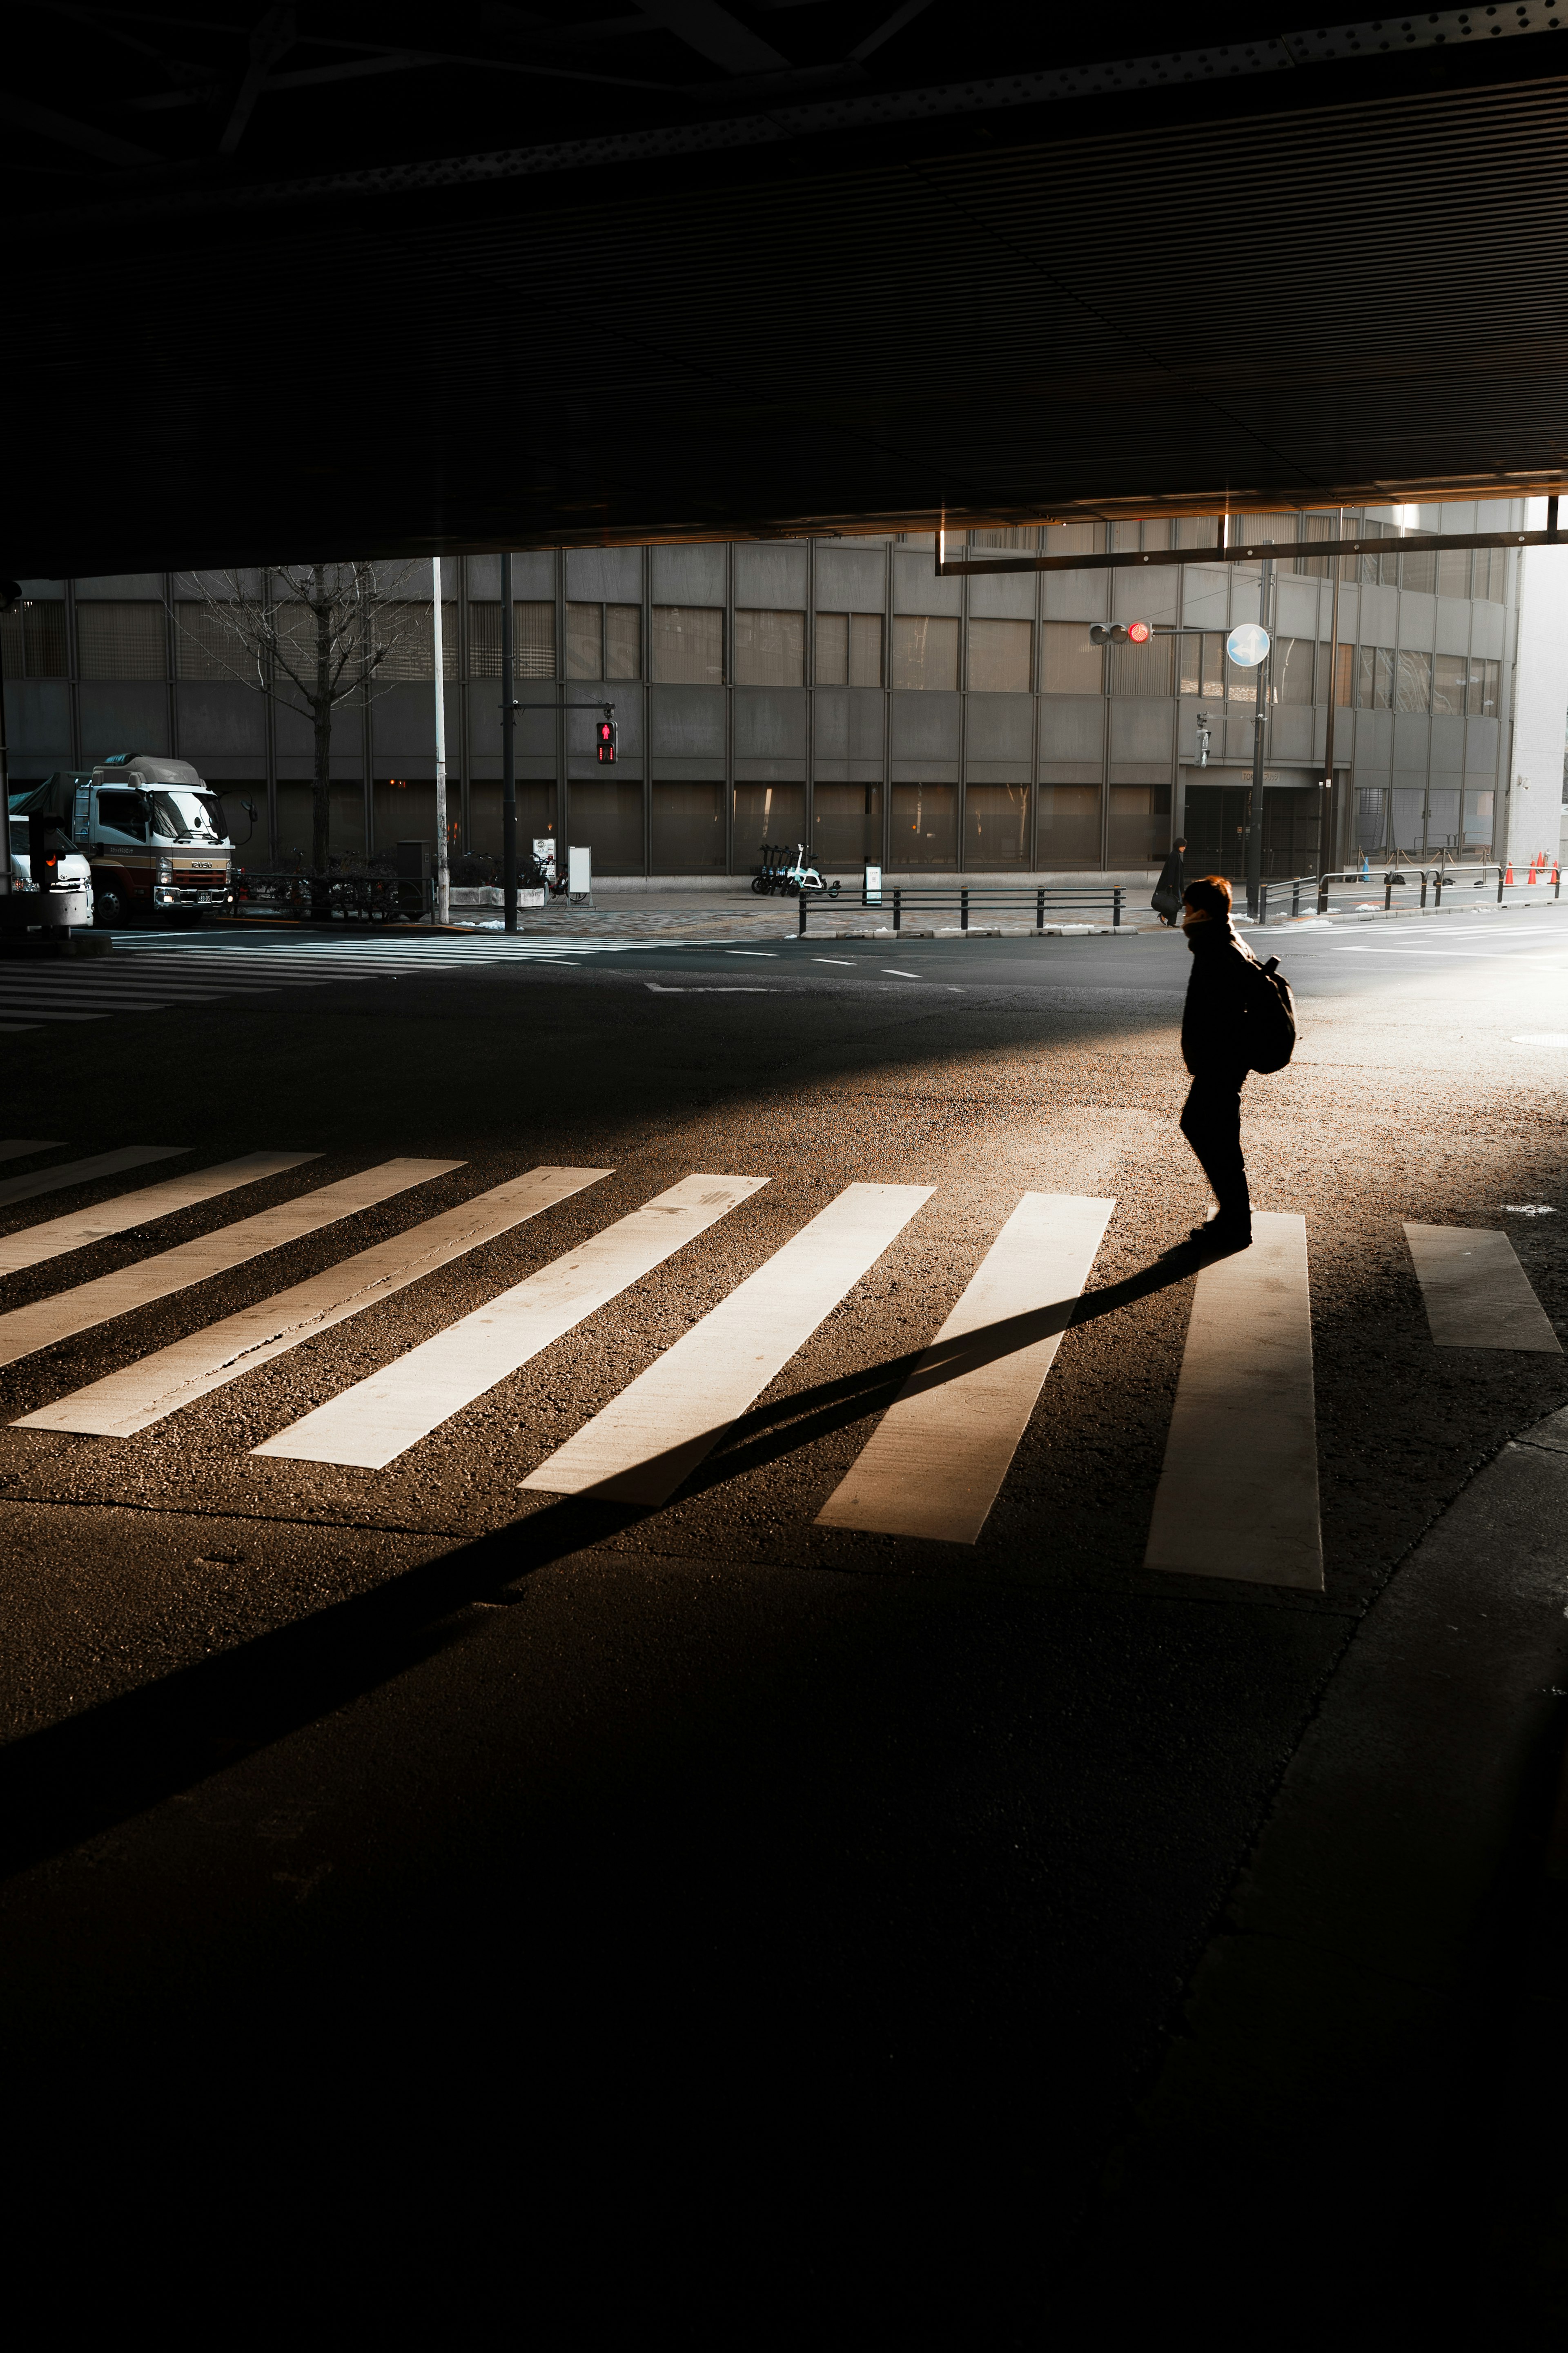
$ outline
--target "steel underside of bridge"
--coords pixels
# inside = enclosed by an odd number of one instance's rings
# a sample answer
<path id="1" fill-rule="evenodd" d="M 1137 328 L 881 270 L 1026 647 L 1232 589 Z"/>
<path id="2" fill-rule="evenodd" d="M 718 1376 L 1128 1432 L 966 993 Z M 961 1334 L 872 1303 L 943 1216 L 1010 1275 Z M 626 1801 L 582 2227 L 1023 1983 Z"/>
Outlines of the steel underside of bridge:
<path id="1" fill-rule="evenodd" d="M 30 11 L 39 44 L 8 77 L 12 494 L 0 567 L 18 576 L 348 554 L 743 536 L 1173 512 L 1206 512 L 1556 491 L 1568 467 L 1567 21 L 1513 8 L 1416 18 L 1405 52 L 1314 31 L 1154 60 L 1163 17 L 1121 19 L 1116 42 L 1150 71 L 1054 52 L 1036 22 L 937 0 L 857 61 L 835 47 L 872 38 L 881 10 L 671 4 L 596 26 L 578 5 L 531 19 L 487 7 L 456 60 L 392 51 L 398 10 L 332 17 L 339 38 L 289 49 L 218 13 L 68 20 L 78 52 L 66 87 L 63 15 Z M 132 59 L 123 27 L 207 58 L 211 68 Z M 1217 44 L 1248 37 L 1214 13 L 1201 29 Z M 1465 47 L 1500 17 L 1511 37 Z"/>

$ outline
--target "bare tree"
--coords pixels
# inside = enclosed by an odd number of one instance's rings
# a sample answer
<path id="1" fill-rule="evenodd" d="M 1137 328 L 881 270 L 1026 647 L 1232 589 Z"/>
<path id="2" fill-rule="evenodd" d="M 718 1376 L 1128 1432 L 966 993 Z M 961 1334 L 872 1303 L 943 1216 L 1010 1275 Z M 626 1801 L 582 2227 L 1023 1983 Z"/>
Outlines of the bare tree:
<path id="1" fill-rule="evenodd" d="M 408 599 L 420 567 L 353 562 L 276 565 L 259 575 L 239 572 L 204 572 L 188 577 L 207 625 L 198 640 L 205 659 L 283 707 L 309 712 L 314 731 L 310 871 L 324 879 L 329 864 L 331 755 L 333 714 L 346 702 L 372 700 L 395 681 L 387 673 L 390 659 L 408 638 L 424 638 L 429 627 L 428 605 Z M 174 618 L 187 638 L 195 635 L 176 605 Z"/>

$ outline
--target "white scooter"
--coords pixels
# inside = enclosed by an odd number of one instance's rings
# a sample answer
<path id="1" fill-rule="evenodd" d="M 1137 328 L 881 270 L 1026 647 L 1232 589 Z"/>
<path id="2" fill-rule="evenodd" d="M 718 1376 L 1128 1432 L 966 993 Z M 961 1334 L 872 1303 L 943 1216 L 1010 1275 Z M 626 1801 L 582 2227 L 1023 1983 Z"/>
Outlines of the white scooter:
<path id="1" fill-rule="evenodd" d="M 782 887 L 786 893 L 806 892 L 822 892 L 831 899 L 837 899 L 841 886 L 837 879 L 828 882 L 825 881 L 816 864 L 807 860 L 804 844 L 797 844 L 796 860 L 793 866 L 784 870 L 782 879 Z"/>

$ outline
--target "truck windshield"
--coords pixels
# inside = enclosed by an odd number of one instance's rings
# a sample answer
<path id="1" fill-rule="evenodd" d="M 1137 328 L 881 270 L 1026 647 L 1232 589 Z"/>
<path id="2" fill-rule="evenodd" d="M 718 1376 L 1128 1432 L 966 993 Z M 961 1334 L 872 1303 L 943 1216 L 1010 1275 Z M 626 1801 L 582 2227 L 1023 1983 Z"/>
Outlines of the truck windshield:
<path id="1" fill-rule="evenodd" d="M 153 832 L 160 838 L 177 841 L 221 844 L 227 839 L 221 803 L 216 795 L 184 789 L 163 787 L 147 790 L 143 796 L 151 816 Z"/>

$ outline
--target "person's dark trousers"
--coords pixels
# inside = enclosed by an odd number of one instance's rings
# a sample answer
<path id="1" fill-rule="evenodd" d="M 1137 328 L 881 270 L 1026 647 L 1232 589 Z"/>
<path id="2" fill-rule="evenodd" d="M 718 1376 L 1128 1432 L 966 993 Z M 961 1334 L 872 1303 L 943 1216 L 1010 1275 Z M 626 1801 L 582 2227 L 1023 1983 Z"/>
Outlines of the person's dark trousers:
<path id="1" fill-rule="evenodd" d="M 1220 1217 L 1228 1223 L 1242 1224 L 1250 1221 L 1250 1203 L 1245 1164 L 1240 1143 L 1240 1089 L 1248 1072 L 1245 1067 L 1205 1071 L 1194 1076 L 1179 1125 L 1199 1161 L 1216 1198 Z"/>

